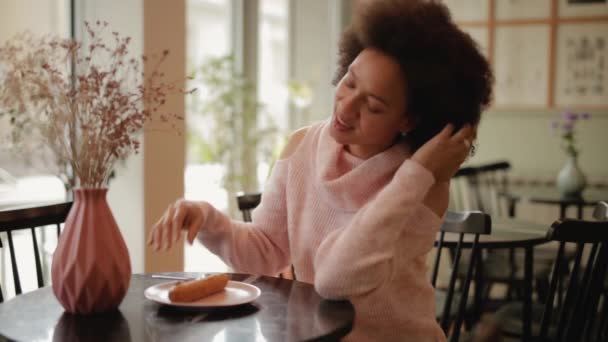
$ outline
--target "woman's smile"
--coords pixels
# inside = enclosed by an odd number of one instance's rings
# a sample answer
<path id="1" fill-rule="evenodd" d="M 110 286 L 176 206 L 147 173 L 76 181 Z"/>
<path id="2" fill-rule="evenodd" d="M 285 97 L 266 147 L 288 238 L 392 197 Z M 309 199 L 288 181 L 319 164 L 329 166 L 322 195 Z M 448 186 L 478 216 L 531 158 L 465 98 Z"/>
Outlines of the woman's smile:
<path id="1" fill-rule="evenodd" d="M 345 132 L 353 129 L 353 127 L 347 124 L 342 120 L 340 118 L 338 115 L 334 115 L 334 122 L 333 124 L 335 129 L 341 132 Z"/>

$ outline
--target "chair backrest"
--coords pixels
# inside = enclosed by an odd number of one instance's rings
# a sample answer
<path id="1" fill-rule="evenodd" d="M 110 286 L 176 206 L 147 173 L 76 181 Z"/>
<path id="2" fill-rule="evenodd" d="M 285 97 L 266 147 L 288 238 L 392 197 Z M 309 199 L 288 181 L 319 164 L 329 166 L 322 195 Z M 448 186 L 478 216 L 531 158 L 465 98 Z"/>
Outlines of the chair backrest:
<path id="1" fill-rule="evenodd" d="M 452 197 L 453 200 L 461 203 L 460 206 L 456 205 L 459 210 L 479 210 L 490 214 L 493 216 L 505 216 L 506 212 L 500 200 L 499 192 L 506 190 L 508 183 L 508 173 L 511 167 L 510 163 L 506 161 L 499 161 L 480 165 L 463 167 L 459 170 L 454 177 L 451 191 L 458 197 Z"/>
<path id="2" fill-rule="evenodd" d="M 600 201 L 596 206 L 593 214 L 594 218 L 598 221 L 608 221 L 608 203 L 604 202 L 605 201 Z"/>
<path id="3" fill-rule="evenodd" d="M 241 193 L 243 192 L 237 194 L 237 201 L 239 210 L 241 211 L 243 216 L 243 220 L 247 222 L 251 222 L 252 218 L 251 217 L 251 212 L 258 206 L 261 201 L 261 193 Z"/>
<path id="4" fill-rule="evenodd" d="M 608 221 L 590 221 L 567 219 L 554 222 L 547 234 L 548 240 L 560 242 L 551 278 L 549 290 L 541 324 L 540 341 L 548 340 L 550 322 L 555 321 L 553 310 L 558 319 L 555 335 L 550 338 L 556 341 L 572 341 L 597 340 L 592 336 L 597 330 L 598 302 L 604 285 L 608 264 Z M 571 271 L 568 277 L 562 277 L 566 272 L 562 271 L 565 246 L 569 243 L 576 244 L 576 250 Z M 565 283 L 567 287 L 565 296 L 556 296 L 558 282 L 564 278 L 568 278 Z M 564 297 L 561 303 L 555 303 L 555 300 L 560 301 L 560 297 Z M 601 207 L 598 211 L 602 211 Z"/>
<path id="5" fill-rule="evenodd" d="M 508 174 L 511 168 L 510 162 L 505 161 L 500 161 L 486 164 L 478 166 L 478 178 L 480 190 L 480 193 L 482 197 L 481 201 L 483 205 L 484 212 L 489 213 L 494 216 L 505 216 L 506 212 L 500 202 L 499 192 L 506 190 L 508 186 Z"/>
<path id="6" fill-rule="evenodd" d="M 455 249 L 449 282 L 447 290 L 446 299 L 440 319 L 440 323 L 443 330 L 447 333 L 451 322 L 454 321 L 453 335 L 451 337 L 451 341 L 458 341 L 460 329 L 464 319 L 466 305 L 472 274 L 475 264 L 479 259 L 479 246 L 478 248 L 479 235 L 486 235 L 491 233 L 491 218 L 488 214 L 477 211 L 468 211 L 464 212 L 448 212 L 442 225 L 437 243 L 437 251 L 432 274 L 432 284 L 435 288 L 439 269 L 440 259 L 442 251 L 446 244 L 451 244 L 446 241 L 446 233 L 457 234 L 458 238 L 455 247 L 452 242 L 450 247 Z M 465 280 L 461 288 L 460 301 L 457 312 L 456 317 L 452 316 L 452 301 L 454 298 L 456 279 L 459 272 L 460 261 L 463 248 L 470 248 L 471 250 L 469 263 L 463 263 L 468 267 Z M 469 235 L 473 238 L 465 240 L 465 235 Z"/>
<path id="7" fill-rule="evenodd" d="M 478 168 L 473 166 L 467 166 L 459 169 L 452 179 L 450 185 L 450 210 L 455 211 L 478 210 L 479 204 L 477 200 L 480 196 L 475 193 L 476 187 L 472 185 L 476 183 Z"/>
<path id="8" fill-rule="evenodd" d="M 51 225 L 56 225 L 57 237 L 61 232 L 61 228 L 60 224 L 64 223 L 72 205 L 72 202 L 65 203 L 0 211 L 0 233 L 5 233 L 8 241 L 8 246 L 12 270 L 14 286 L 16 295 L 22 294 L 21 282 L 16 257 L 16 253 L 13 238 L 13 233 L 22 230 L 30 230 L 32 240 L 38 288 L 44 286 L 42 267 L 38 243 L 36 236 L 36 228 Z M 0 302 L 3 302 L 2 290 L 0 286 Z M 2 239 L 2 235 L 0 235 L 0 248 L 3 248 Z"/>

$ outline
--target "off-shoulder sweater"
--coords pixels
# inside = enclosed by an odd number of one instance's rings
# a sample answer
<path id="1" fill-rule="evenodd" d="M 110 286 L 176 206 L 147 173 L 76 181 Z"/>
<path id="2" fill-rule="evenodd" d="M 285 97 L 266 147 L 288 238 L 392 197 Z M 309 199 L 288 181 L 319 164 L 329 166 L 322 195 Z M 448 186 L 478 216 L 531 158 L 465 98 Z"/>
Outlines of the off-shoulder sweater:
<path id="1" fill-rule="evenodd" d="M 255 274 L 274 275 L 293 263 L 298 281 L 313 283 L 318 293 L 329 299 L 349 299 L 353 304 L 357 313 L 353 330 L 347 337 L 346 341 L 445 341 L 445 336 L 436 321 L 434 291 L 427 276 L 426 257 L 433 245 L 442 220 L 422 202 L 435 180 L 432 173 L 410 158 L 406 145 L 399 143 L 363 161 L 349 153 L 329 135 L 329 120 L 310 126 L 294 152 L 288 158 L 277 161 L 265 187 L 260 205 L 253 211 L 251 223 L 233 220 L 211 207 L 197 237 L 209 250 L 219 256 L 236 271 Z"/>

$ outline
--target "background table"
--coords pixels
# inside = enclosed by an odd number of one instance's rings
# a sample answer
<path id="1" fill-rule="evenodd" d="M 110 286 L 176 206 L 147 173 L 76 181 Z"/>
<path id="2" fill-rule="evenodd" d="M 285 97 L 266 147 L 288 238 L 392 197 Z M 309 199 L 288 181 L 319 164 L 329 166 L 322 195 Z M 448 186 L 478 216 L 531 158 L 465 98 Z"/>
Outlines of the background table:
<path id="1" fill-rule="evenodd" d="M 488 235 L 480 235 L 478 245 L 479 249 L 515 249 L 520 248 L 524 249 L 524 257 L 525 261 L 524 270 L 524 299 L 522 316 L 524 328 L 523 331 L 523 339 L 528 342 L 531 338 L 532 310 L 533 257 L 534 259 L 534 247 L 547 242 L 546 235 L 549 227 L 544 225 L 518 221 L 513 219 L 496 219 L 492 218 L 492 232 Z M 474 281 L 475 279 L 474 305 L 478 318 L 481 314 L 481 292 L 483 288 L 483 272 L 482 263 L 478 261 Z M 458 240 L 458 234 L 445 234 L 444 246 L 449 247 L 455 247 Z M 469 248 L 472 246 L 473 234 L 465 234 L 463 247 Z"/>
<path id="2" fill-rule="evenodd" d="M 535 186 L 529 185 L 527 186 L 511 186 L 506 190 L 499 193 L 500 196 L 504 197 L 507 201 L 508 208 L 510 217 L 515 217 L 516 205 L 519 201 L 528 201 L 532 203 L 555 205 L 559 206 L 560 212 L 560 218 L 565 218 L 568 207 L 577 207 L 577 218 L 582 219 L 584 207 L 594 206 L 600 201 L 608 201 L 608 188 L 590 188 L 584 190 L 581 197 L 566 197 L 561 195 L 555 186 L 545 186 L 541 185 Z"/>
<path id="3" fill-rule="evenodd" d="M 82 316 L 67 314 L 56 300 L 49 286 L 14 298 L 0 305 L 0 341 L 6 338 L 21 341 L 209 341 L 281 341 L 322 340 L 335 341 L 349 333 L 352 328 L 354 313 L 353 305 L 346 301 L 328 301 L 321 298 L 310 284 L 271 277 L 261 277 L 251 283 L 261 289 L 261 295 L 254 303 L 208 311 L 176 309 L 168 306 L 162 306 L 144 298 L 144 290 L 148 287 L 169 280 L 153 278 L 149 275 L 133 275 L 128 292 L 118 311 L 102 315 Z M 248 275 L 233 274 L 233 280 L 244 280 Z M 194 273 L 170 273 L 176 275 L 198 276 Z"/>

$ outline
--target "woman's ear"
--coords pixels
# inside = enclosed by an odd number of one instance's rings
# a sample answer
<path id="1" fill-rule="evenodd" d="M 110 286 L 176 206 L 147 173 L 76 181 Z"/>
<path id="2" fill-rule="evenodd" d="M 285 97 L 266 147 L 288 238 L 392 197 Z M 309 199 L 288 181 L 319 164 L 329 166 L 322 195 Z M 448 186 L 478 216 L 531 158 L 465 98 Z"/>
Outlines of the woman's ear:
<path id="1" fill-rule="evenodd" d="M 399 125 L 399 131 L 400 131 L 402 135 L 406 134 L 415 128 L 417 124 L 416 120 L 408 115 L 405 115 L 403 119 L 401 121 Z"/>

